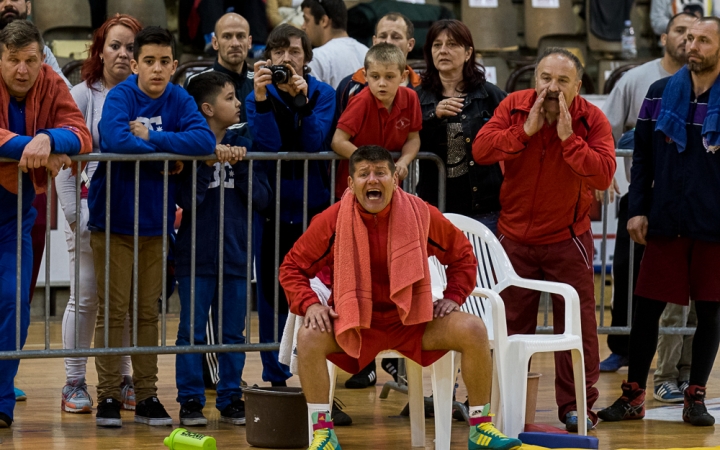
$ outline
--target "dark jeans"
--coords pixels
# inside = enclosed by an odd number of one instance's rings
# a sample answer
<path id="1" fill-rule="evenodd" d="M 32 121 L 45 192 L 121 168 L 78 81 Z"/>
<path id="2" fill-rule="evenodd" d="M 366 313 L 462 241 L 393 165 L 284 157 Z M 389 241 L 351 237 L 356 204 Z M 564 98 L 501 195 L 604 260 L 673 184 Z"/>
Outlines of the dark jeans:
<path id="1" fill-rule="evenodd" d="M 640 267 L 640 262 L 643 256 L 645 246 L 632 242 L 627 230 L 628 214 L 628 193 L 619 200 L 618 221 L 613 262 L 613 301 L 611 326 L 625 327 L 632 323 L 627 317 L 628 309 L 629 259 L 630 245 L 634 246 L 633 286 L 636 285 Z M 629 357 L 629 335 L 608 335 L 607 341 L 609 349 L 614 353 L 625 357 Z M 633 295 L 633 317 L 635 313 L 639 297 Z"/>

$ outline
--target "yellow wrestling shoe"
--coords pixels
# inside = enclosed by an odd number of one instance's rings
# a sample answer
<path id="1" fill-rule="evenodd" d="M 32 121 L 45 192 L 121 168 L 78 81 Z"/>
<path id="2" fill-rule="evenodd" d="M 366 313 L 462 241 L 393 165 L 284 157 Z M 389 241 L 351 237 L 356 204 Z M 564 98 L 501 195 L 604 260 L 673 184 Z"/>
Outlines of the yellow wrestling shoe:
<path id="1" fill-rule="evenodd" d="M 313 432 L 313 440 L 307 450 L 342 450 L 334 430 L 334 426 L 329 413 L 325 412 L 312 412 Z"/>

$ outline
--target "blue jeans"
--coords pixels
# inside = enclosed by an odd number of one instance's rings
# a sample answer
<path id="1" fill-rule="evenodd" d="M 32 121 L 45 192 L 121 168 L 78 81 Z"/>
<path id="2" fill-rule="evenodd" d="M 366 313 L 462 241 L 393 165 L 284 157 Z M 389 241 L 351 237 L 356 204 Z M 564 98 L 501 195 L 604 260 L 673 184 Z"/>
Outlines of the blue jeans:
<path id="1" fill-rule="evenodd" d="M 16 315 L 17 261 L 16 257 L 17 245 L 17 221 L 13 221 L 4 226 L 0 227 L 0 312 L 0 351 L 16 350 Z M 37 214 L 35 208 L 31 208 L 22 221 L 21 290 L 21 302 L 20 349 L 25 345 L 30 319 L 30 310 L 29 297 L 33 258 L 32 246 L 30 233 Z M 19 359 L 12 360 L 0 360 L 0 411 L 12 418 L 15 404 L 14 381 L 19 365 Z"/>
<path id="2" fill-rule="evenodd" d="M 223 344 L 245 344 L 244 332 L 246 313 L 246 278 L 223 276 Z M 202 353 L 176 354 L 176 383 L 178 390 L 177 400 L 181 405 L 194 397 L 205 405 L 205 388 L 202 369 Z M 218 356 L 220 380 L 217 386 L 216 408 L 221 411 L 230 404 L 232 396 L 241 396 L 240 382 L 246 356 L 244 352 L 219 352 Z M 195 281 L 195 317 L 194 326 L 195 344 L 205 344 L 208 315 L 211 305 L 214 312 L 218 311 L 218 277 L 204 277 L 196 276 Z M 180 321 L 176 346 L 187 346 L 190 342 L 190 277 L 179 277 L 179 295 L 181 303 Z M 219 314 L 213 313 L 216 328 Z"/>
<path id="3" fill-rule="evenodd" d="M 480 222 L 488 228 L 493 234 L 497 235 L 497 224 L 499 217 L 499 212 L 492 212 L 490 213 L 473 215 L 472 218 Z"/>

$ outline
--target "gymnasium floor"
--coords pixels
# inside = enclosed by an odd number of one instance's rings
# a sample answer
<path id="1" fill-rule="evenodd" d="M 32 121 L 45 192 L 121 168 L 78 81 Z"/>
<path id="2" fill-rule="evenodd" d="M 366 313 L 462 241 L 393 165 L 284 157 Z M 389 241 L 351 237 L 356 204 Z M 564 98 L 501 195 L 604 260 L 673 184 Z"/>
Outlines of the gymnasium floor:
<path id="1" fill-rule="evenodd" d="M 28 394 L 28 401 L 17 403 L 13 428 L 0 430 L 0 449 L 163 449 L 163 439 L 172 430 L 168 427 L 152 427 L 133 423 L 132 412 L 123 412 L 124 426 L 120 429 L 102 429 L 95 426 L 94 415 L 74 415 L 60 411 L 60 391 L 65 380 L 63 359 L 22 360 L 16 384 Z M 396 416 L 408 400 L 404 395 L 393 391 L 385 401 L 378 398 L 383 383 L 392 379 L 381 370 L 376 387 L 362 390 L 346 390 L 343 383 L 350 375 L 340 372 L 336 396 L 347 405 L 345 410 L 353 419 L 353 426 L 336 428 L 343 450 L 366 449 L 410 449 L 409 418 Z M 703 447 L 720 446 L 720 433 L 716 433 L 715 427 L 697 428 L 682 423 L 679 409 L 674 410 L 648 396 L 647 407 L 652 410 L 648 415 L 665 416 L 672 420 L 647 420 L 618 423 L 601 423 L 591 435 L 598 436 L 602 449 L 655 449 L 675 447 Z M 555 412 L 553 385 L 553 358 L 549 353 L 534 357 L 532 371 L 542 373 L 536 422 L 561 426 Z M 220 449 L 250 448 L 245 439 L 245 428 L 218 422 L 219 413 L 214 407 L 214 393 L 209 393 L 205 412 L 210 425 L 196 431 L 214 436 Z M 174 355 L 160 355 L 159 396 L 178 426 L 179 405 L 175 402 Z M 619 386 L 627 373 L 626 368 L 615 374 L 602 374 L 598 384 L 600 398 L 594 407 L 601 408 L 612 403 L 619 394 Z M 715 416 L 720 419 L 720 366 L 717 362 L 709 384 L 708 399 Z M 250 384 L 268 385 L 261 382 L 261 367 L 258 353 L 249 353 L 243 378 Z M 452 435 L 452 449 L 467 448 L 467 429 L 466 424 L 454 421 Z M 42 322 L 32 324 L 26 349 L 43 347 L 43 326 Z M 426 449 L 433 449 L 434 424 L 432 419 L 426 419 Z M 90 357 L 87 376 L 91 394 L 96 395 L 94 384 L 97 379 L 93 361 Z M 51 322 L 51 342 L 60 343 L 60 322 Z M 168 321 L 168 337 L 178 328 L 176 318 Z M 605 337 L 601 336 L 601 358 L 608 354 Z M 429 372 L 424 376 L 425 394 L 430 394 Z M 298 377 L 293 377 L 288 384 L 298 386 Z M 457 396 L 464 398 L 462 387 Z"/>

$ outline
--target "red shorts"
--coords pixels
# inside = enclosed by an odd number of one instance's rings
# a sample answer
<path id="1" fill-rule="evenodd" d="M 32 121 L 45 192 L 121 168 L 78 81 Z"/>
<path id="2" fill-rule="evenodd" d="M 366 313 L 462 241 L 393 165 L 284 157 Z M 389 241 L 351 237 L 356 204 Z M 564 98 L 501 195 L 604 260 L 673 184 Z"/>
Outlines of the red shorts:
<path id="1" fill-rule="evenodd" d="M 720 301 L 720 277 L 718 273 L 717 264 L 720 259 L 720 243 L 703 241 L 682 237 L 673 238 L 665 237 L 649 237 L 640 268 L 635 294 L 647 298 L 687 306 L 690 299 L 704 301 Z"/>
<path id="2" fill-rule="evenodd" d="M 438 360 L 448 352 L 444 350 L 428 351 L 422 351 L 422 340 L 427 323 L 408 326 L 402 324 L 397 311 L 392 311 L 388 313 L 373 313 L 371 328 L 361 330 L 361 346 L 359 358 L 353 358 L 344 353 L 332 353 L 326 358 L 345 371 L 353 374 L 357 373 L 375 359 L 378 353 L 387 350 L 394 350 L 406 357 L 423 366 L 429 366 Z"/>

